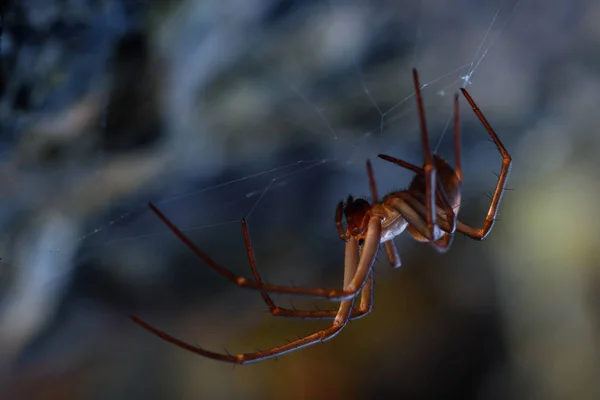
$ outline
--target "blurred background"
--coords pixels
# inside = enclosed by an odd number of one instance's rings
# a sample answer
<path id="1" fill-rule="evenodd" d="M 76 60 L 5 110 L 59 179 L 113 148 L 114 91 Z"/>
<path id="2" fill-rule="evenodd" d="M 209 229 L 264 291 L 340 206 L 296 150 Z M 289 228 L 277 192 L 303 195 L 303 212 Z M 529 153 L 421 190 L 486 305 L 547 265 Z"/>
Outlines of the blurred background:
<path id="1" fill-rule="evenodd" d="M 206 0 L 8 0 L 2 1 L 0 114 L 0 399 L 254 399 L 307 398 L 364 399 L 387 395 L 407 399 L 599 399 L 600 249 L 595 214 L 598 195 L 600 74 L 600 3 L 589 0 L 322 1 Z M 383 152 L 419 165 L 423 161 L 411 72 L 413 66 L 419 70 L 432 146 L 453 165 L 451 118 L 453 93 L 466 86 L 512 155 L 513 166 L 494 231 L 481 243 L 457 235 L 450 251 L 443 255 L 403 234 L 397 240 L 403 266 L 393 271 L 382 251 L 377 258 L 374 313 L 352 323 L 334 340 L 255 365 L 235 366 L 203 358 L 164 342 L 130 322 L 132 313 L 174 336 L 215 351 L 246 352 L 269 348 L 328 326 L 328 322 L 273 318 L 257 292 L 237 288 L 203 264 L 146 207 L 152 201 L 200 247 L 236 273 L 251 276 L 239 220 L 246 216 L 260 272 L 268 282 L 314 287 L 341 287 L 344 249 L 334 227 L 335 206 L 349 195 L 369 197 L 365 160 L 372 159 L 380 195 L 409 186 L 412 174 L 375 157 Z M 502 160 L 481 124 L 461 96 L 464 181 L 461 220 L 478 227 L 483 223 Z M 275 295 L 282 307 L 335 308 L 337 304 Z"/>

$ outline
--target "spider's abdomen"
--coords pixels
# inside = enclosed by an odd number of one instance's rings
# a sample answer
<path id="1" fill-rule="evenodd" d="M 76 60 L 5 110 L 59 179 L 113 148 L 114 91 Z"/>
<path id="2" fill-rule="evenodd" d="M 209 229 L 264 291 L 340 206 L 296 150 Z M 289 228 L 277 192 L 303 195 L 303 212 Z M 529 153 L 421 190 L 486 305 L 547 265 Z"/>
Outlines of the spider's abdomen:
<path id="1" fill-rule="evenodd" d="M 461 201 L 460 181 L 454 170 L 447 162 L 437 155 L 433 155 L 433 157 L 437 172 L 438 190 L 441 184 L 446 195 L 448 201 L 455 213 L 458 213 Z M 425 202 L 425 179 L 423 175 L 419 174 L 414 177 L 409 187 L 408 192 L 423 203 Z M 443 207 L 438 198 L 436 201 L 437 207 Z"/>

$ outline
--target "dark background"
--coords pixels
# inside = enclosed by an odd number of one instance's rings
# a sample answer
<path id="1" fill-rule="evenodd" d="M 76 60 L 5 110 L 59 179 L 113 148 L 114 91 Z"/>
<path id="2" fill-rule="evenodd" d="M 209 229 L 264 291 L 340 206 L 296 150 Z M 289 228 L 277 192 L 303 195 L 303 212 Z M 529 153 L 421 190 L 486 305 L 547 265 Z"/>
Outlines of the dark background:
<path id="1" fill-rule="evenodd" d="M 0 85 L 0 397 L 14 399 L 372 398 L 387 395 L 399 398 L 558 399 L 599 399 L 599 248 L 597 222 L 600 79 L 600 6 L 594 1 L 284 1 L 212 1 L 33 0 L 3 2 Z M 237 273 L 250 275 L 239 221 L 246 215 L 260 269 L 270 283 L 331 287 L 341 285 L 344 247 L 334 228 L 335 205 L 349 194 L 369 197 L 364 163 L 371 158 L 381 194 L 407 187 L 412 174 L 375 158 L 381 152 L 419 164 L 422 160 L 411 74 L 413 65 L 420 71 L 431 141 L 436 146 L 452 113 L 452 95 L 470 78 L 467 87 L 512 155 L 514 164 L 494 231 L 483 243 L 457 236 L 451 251 L 442 255 L 402 234 L 397 240 L 404 267 L 391 270 L 382 251 L 378 256 L 374 313 L 351 324 L 335 340 L 255 365 L 235 367 L 193 355 L 150 335 L 127 319 L 133 313 L 177 337 L 217 351 L 248 352 L 273 346 L 328 325 L 324 323 L 271 318 L 258 293 L 239 289 L 208 269 L 145 207 L 151 199 L 204 250 Z M 465 101 L 461 97 L 464 180 L 461 219 L 476 226 L 483 222 L 502 159 Z M 332 307 L 326 302 L 276 297 L 283 305 Z M 446 131 L 438 152 L 453 164 L 451 130 Z"/>

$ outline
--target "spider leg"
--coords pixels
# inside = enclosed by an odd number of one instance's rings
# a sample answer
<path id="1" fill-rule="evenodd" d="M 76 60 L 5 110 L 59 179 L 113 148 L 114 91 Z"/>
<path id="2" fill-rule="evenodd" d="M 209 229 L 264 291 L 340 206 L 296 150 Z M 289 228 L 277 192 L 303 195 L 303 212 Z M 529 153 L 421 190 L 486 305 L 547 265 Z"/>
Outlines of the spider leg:
<path id="1" fill-rule="evenodd" d="M 422 235 L 426 232 L 427 227 L 423 217 L 424 217 L 427 212 L 427 208 L 420 200 L 405 192 L 396 194 L 393 198 L 388 198 L 387 202 L 399 212 L 400 212 L 404 219 Z M 436 219 L 436 223 L 443 232 L 452 233 L 452 227 L 448 221 L 438 214 Z"/>
<path id="2" fill-rule="evenodd" d="M 444 253 L 449 250 L 452 244 L 454 234 L 450 233 L 445 233 L 443 237 L 433 242 L 429 242 L 429 243 L 436 251 L 440 253 Z"/>
<path id="3" fill-rule="evenodd" d="M 444 199 L 443 206 L 446 213 L 446 217 L 449 222 L 452 217 L 451 227 L 453 228 L 451 232 L 447 231 L 445 235 L 440 239 L 429 244 L 440 253 L 444 253 L 451 247 L 454 235 L 453 234 L 457 226 L 457 217 L 449 203 L 443 185 L 440 190 L 440 184 L 437 191 L 442 193 Z M 455 94 L 454 99 L 454 141 L 455 163 L 454 173 L 458 179 L 459 185 L 462 181 L 461 150 L 460 130 L 459 107 L 459 103 L 458 94 Z"/>
<path id="4" fill-rule="evenodd" d="M 247 364 L 261 361 L 272 358 L 319 343 L 329 340 L 337 335 L 347 324 L 354 299 L 341 301 L 340 310 L 337 314 L 332 326 L 288 343 L 268 350 L 234 355 L 215 352 L 187 343 L 155 328 L 139 318 L 134 316 L 131 317 L 133 321 L 145 329 L 164 340 L 193 353 L 216 360 L 238 364 Z"/>
<path id="5" fill-rule="evenodd" d="M 446 229 L 441 229 L 448 233 L 453 233 L 456 228 L 456 215 L 448 200 L 446 193 L 441 181 L 438 178 L 436 190 L 436 197 L 437 201 L 445 213 L 450 228 Z M 379 153 L 378 157 L 386 161 L 391 162 L 421 175 L 426 175 L 423 169 L 403 160 L 390 156 Z"/>
<path id="6" fill-rule="evenodd" d="M 436 238 L 440 236 L 436 222 L 436 200 L 442 207 L 446 215 L 446 219 L 451 227 L 447 232 L 452 233 L 456 230 L 456 215 L 449 202 L 442 183 L 437 178 L 437 173 L 430 149 L 426 125 L 426 121 L 418 77 L 417 69 L 413 69 L 413 77 L 418 107 L 425 160 L 424 168 L 422 169 L 408 162 L 389 156 L 381 154 L 378 157 L 413 171 L 418 174 L 424 175 L 425 179 L 425 201 L 427 209 L 425 217 L 427 222 L 428 229 L 423 236 L 427 238 L 432 242 Z M 458 100 L 455 95 L 454 119 L 455 139 L 455 155 L 457 167 L 457 176 L 461 181 L 460 145 L 459 118 Z"/>
<path id="7" fill-rule="evenodd" d="M 435 249 L 442 253 L 447 251 L 451 245 L 452 241 L 452 235 L 455 231 L 457 227 L 457 216 L 449 202 L 444 186 L 440 180 L 438 180 L 438 188 L 437 193 L 440 193 L 438 200 L 442 206 L 446 215 L 446 219 L 451 226 L 451 230 L 446 232 L 445 238 L 442 238 L 440 241 L 430 242 Z M 461 141 L 460 136 L 459 101 L 458 94 L 455 94 L 454 99 L 454 142 L 455 162 L 454 173 L 458 180 L 459 188 L 462 181 Z"/>
<path id="8" fill-rule="evenodd" d="M 306 288 L 268 284 L 256 282 L 241 276 L 237 276 L 229 270 L 219 265 L 206 254 L 197 247 L 155 206 L 150 203 L 150 207 L 161 220 L 170 228 L 172 232 L 200 258 L 214 270 L 240 287 L 257 289 L 262 291 L 306 296 L 327 299 L 331 301 L 339 301 L 351 299 L 357 296 L 357 295 L 364 285 L 373 266 L 381 235 L 381 221 L 379 217 L 373 216 L 369 221 L 365 239 L 365 243 L 356 272 L 353 276 L 351 282 L 343 289 Z"/>
<path id="9" fill-rule="evenodd" d="M 331 327 L 323 329 L 294 341 L 268 350 L 234 355 L 219 353 L 191 345 L 155 328 L 137 317 L 131 316 L 132 320 L 145 329 L 166 341 L 191 352 L 202 356 L 221 361 L 239 364 L 246 364 L 260 361 L 275 357 L 315 344 L 324 342 L 334 337 L 347 325 L 354 302 L 354 297 L 342 301 Z M 346 288 L 353 284 L 358 271 L 365 262 L 365 258 L 377 250 L 378 242 L 371 240 L 367 237 L 363 251 L 360 257 L 356 240 L 352 239 L 346 243 L 344 287 Z M 378 220 L 374 218 L 370 222 Z"/>
<path id="10" fill-rule="evenodd" d="M 452 235 L 455 231 L 457 226 L 457 216 L 450 204 L 442 181 L 438 178 L 436 195 L 438 193 L 437 200 L 442 207 L 446 215 L 446 219 L 452 229 L 446 230 L 442 228 L 446 233 L 442 239 L 433 242 L 429 242 L 438 252 L 443 253 L 447 251 L 451 245 L 452 241 Z M 455 94 L 454 99 L 454 141 L 455 163 L 454 173 L 458 180 L 459 188 L 462 181 L 461 150 L 460 130 L 459 109 L 459 103 L 458 94 Z"/>
<path id="11" fill-rule="evenodd" d="M 307 319 L 331 319 L 335 317 L 338 312 L 334 310 L 305 310 L 289 309 L 277 306 L 269 294 L 263 291 L 261 295 L 273 316 Z M 358 309 L 354 308 L 350 316 L 350 320 L 357 319 L 369 314 L 372 309 L 374 286 L 374 279 L 372 271 L 365 286 L 361 292 L 361 302 Z M 242 226 L 249 260 L 253 273 L 256 282 L 262 283 L 254 257 L 250 241 L 250 237 L 247 226 L 244 219 Z M 396 268 L 402 265 L 397 248 L 393 241 L 389 241 L 384 244 L 391 265 Z M 342 224 L 342 219 L 343 203 L 339 203 L 336 212 L 336 224 L 341 240 L 348 241 L 351 236 L 347 234 Z M 374 203 L 378 201 L 378 196 L 372 166 L 368 159 L 366 165 L 372 197 Z"/>
<path id="12" fill-rule="evenodd" d="M 270 303 L 265 300 L 271 314 L 276 317 L 305 319 L 310 320 L 325 320 L 335 318 L 337 314 L 337 310 L 306 310 L 290 309 L 278 306 L 277 306 L 270 297 Z M 371 272 L 367 281 L 361 292 L 360 302 L 359 306 L 352 309 L 349 319 L 351 321 L 362 318 L 371 313 L 372 309 L 374 287 L 373 272 Z"/>
<path id="13" fill-rule="evenodd" d="M 393 239 L 388 241 L 384 242 L 384 246 L 386 250 L 387 256 L 392 267 L 397 268 L 401 266 L 401 261 L 397 247 Z M 372 197 L 373 203 L 379 202 L 378 195 L 372 166 L 370 161 L 368 159 L 366 165 Z"/>
<path id="14" fill-rule="evenodd" d="M 423 216 L 427 212 L 426 207 L 422 202 L 408 193 L 404 192 L 389 198 L 386 202 L 396 209 L 410 225 L 413 228 L 420 234 L 424 236 L 427 228 Z M 436 219 L 436 223 L 444 233 L 441 237 L 433 241 L 428 242 L 437 252 L 444 253 L 450 248 L 453 238 L 452 226 L 444 219 L 439 214 Z"/>
<path id="15" fill-rule="evenodd" d="M 451 230 L 445 230 L 446 234 L 440 239 L 433 242 L 429 242 L 438 252 L 445 253 L 451 246 L 453 239 L 453 234 L 457 227 L 457 216 L 448 200 L 446 192 L 441 182 L 438 181 L 438 193 L 440 193 L 438 200 L 442 199 L 440 202 L 446 214 L 446 218 L 451 227 Z M 455 163 L 454 172 L 458 180 L 458 185 L 460 186 L 462 179 L 460 127 L 459 110 L 459 103 L 458 94 L 455 94 L 454 99 L 454 141 Z"/>
<path id="16" fill-rule="evenodd" d="M 440 253 L 445 253 L 451 246 L 453 239 L 453 234 L 457 226 L 457 217 L 448 200 L 445 190 L 442 185 L 438 181 L 438 193 L 442 193 L 443 200 L 441 203 L 445 211 L 447 219 L 452 227 L 452 231 L 446 231 L 446 234 L 440 239 L 429 244 Z M 459 103 L 458 94 L 455 94 L 454 99 L 454 141 L 455 163 L 454 173 L 458 179 L 458 184 L 462 183 L 461 149 L 460 130 L 459 107 Z"/>
<path id="17" fill-rule="evenodd" d="M 492 139 L 503 158 L 501 171 L 499 176 L 494 194 L 486 217 L 482 228 L 478 229 L 458 221 L 457 230 L 474 239 L 481 240 L 487 236 L 493 227 L 497 214 L 498 209 L 504 189 L 509 173 L 512 159 L 493 129 L 468 92 L 464 88 L 460 88 L 463 94 L 471 106 Z"/>
<path id="18" fill-rule="evenodd" d="M 460 121 L 459 114 L 459 98 L 457 92 L 454 97 L 454 142 L 455 162 L 455 166 L 454 171 L 458 179 L 459 183 L 462 182 L 462 171 L 461 148 Z"/>
<path id="19" fill-rule="evenodd" d="M 339 311 L 333 310 L 303 310 L 289 309 L 277 306 L 270 295 L 266 292 L 262 290 L 261 295 L 272 315 L 278 317 L 285 317 L 307 319 L 315 319 L 319 320 L 326 319 L 334 319 Z M 350 315 L 350 320 L 361 318 L 371 312 L 372 306 L 372 294 L 374 283 L 372 270 L 366 284 L 361 293 L 361 303 L 358 309 L 353 308 Z M 262 283 L 252 248 L 249 231 L 245 219 L 242 222 L 242 228 L 248 257 L 255 281 L 258 283 Z M 356 269 L 356 265 L 353 266 L 346 262 L 345 268 L 350 270 L 345 271 L 344 277 L 347 281 L 352 277 Z M 352 247 L 346 246 L 346 251 L 354 251 Z M 344 286 L 350 283 L 345 281 Z M 346 255 L 347 258 L 352 255 Z"/>
<path id="20" fill-rule="evenodd" d="M 441 234 L 436 223 L 436 206 L 435 202 L 436 196 L 436 169 L 430 147 L 422 98 L 417 70 L 413 68 L 413 78 L 420 122 L 423 150 L 425 154 L 425 162 L 424 166 L 425 178 L 425 198 L 427 210 L 426 218 L 427 228 L 424 232 L 424 236 L 431 241 L 436 240 Z"/>

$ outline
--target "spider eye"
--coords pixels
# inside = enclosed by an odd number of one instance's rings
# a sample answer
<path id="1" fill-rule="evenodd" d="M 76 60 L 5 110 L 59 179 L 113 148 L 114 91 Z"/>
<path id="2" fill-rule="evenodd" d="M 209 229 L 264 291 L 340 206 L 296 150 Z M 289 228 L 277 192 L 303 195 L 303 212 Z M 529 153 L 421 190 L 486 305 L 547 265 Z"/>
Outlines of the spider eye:
<path id="1" fill-rule="evenodd" d="M 358 246 L 362 247 L 364 244 L 365 240 L 364 238 L 360 238 L 358 241 Z"/>

